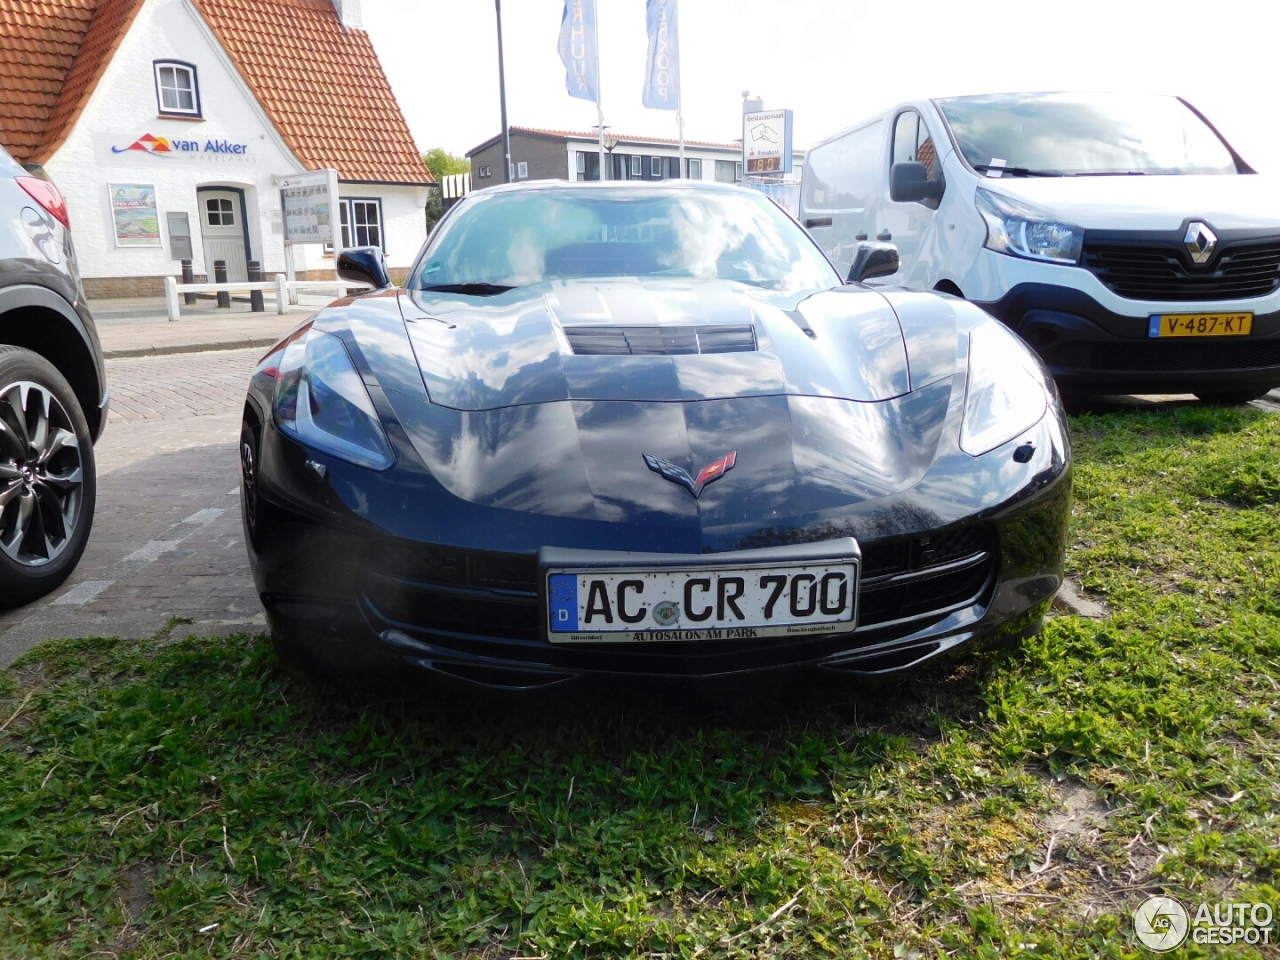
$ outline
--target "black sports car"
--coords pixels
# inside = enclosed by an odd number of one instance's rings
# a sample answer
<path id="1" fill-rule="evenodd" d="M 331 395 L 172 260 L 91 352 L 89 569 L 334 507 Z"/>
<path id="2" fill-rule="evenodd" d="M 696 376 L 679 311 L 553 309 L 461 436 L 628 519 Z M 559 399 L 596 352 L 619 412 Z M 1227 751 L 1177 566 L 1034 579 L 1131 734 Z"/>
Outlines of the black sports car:
<path id="1" fill-rule="evenodd" d="M 1060 583 L 1070 496 L 1070 451 L 1052 380 L 1023 343 L 974 305 L 937 295 L 845 283 L 803 230 L 760 193 L 688 182 L 648 185 L 540 183 L 479 191 L 457 204 L 432 234 L 402 290 L 390 286 L 380 252 L 366 247 L 341 254 L 340 274 L 381 288 L 324 308 L 267 355 L 251 380 L 242 434 L 243 514 L 253 572 L 278 644 L 316 666 L 335 669 L 409 664 L 495 686 L 528 687 L 591 674 L 710 676 L 805 664 L 864 673 L 906 668 L 972 640 L 1033 633 Z M 896 269 L 896 251 L 869 244 L 855 261 L 853 281 Z"/>

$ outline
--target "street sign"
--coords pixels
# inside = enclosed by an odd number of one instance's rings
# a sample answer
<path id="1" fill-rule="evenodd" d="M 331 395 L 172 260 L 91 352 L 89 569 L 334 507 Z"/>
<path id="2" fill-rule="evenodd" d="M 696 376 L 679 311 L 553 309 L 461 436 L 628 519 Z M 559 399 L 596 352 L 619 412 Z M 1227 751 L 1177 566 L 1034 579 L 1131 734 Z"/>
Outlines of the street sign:
<path id="1" fill-rule="evenodd" d="M 793 153 L 792 138 L 793 112 L 789 110 L 771 110 L 743 114 L 743 167 L 745 175 L 790 174 L 793 170 Z"/>
<path id="2" fill-rule="evenodd" d="M 279 182 L 283 214 L 285 244 L 310 244 L 319 243 L 332 244 L 336 249 L 342 245 L 337 217 L 338 189 L 337 170 L 327 169 L 286 177 Z"/>

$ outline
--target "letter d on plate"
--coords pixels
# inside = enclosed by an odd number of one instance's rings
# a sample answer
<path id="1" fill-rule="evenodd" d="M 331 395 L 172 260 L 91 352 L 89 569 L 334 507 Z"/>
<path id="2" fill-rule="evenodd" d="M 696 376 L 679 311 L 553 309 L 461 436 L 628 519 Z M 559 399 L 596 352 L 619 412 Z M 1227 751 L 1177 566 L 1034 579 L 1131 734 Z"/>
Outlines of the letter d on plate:
<path id="1" fill-rule="evenodd" d="M 572 632 L 578 630 L 578 600 L 577 577 L 572 575 L 554 575 L 549 578 L 548 589 L 548 597 L 551 616 L 551 629 L 556 632 Z"/>

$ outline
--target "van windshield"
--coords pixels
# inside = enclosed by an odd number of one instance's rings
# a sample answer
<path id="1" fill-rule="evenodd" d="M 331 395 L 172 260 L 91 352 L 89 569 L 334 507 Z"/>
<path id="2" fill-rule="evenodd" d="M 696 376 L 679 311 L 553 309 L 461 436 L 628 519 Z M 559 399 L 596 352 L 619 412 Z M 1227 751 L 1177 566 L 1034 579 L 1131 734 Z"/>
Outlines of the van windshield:
<path id="1" fill-rule="evenodd" d="M 1173 96 L 1055 93 L 990 95 L 944 99 L 936 101 L 965 159 L 978 172 L 1004 167 L 1010 175 L 1033 176 L 1235 174 L 1239 172 L 1229 150 L 1218 135 L 1184 103 Z"/>
<path id="2" fill-rule="evenodd" d="M 745 190 L 642 187 L 634 185 L 520 190 L 472 194 L 434 237 L 412 286 L 421 289 L 484 295 L 546 280 L 614 277 L 719 278 L 778 292 L 828 288 L 842 281 L 812 240 L 768 198 Z"/>

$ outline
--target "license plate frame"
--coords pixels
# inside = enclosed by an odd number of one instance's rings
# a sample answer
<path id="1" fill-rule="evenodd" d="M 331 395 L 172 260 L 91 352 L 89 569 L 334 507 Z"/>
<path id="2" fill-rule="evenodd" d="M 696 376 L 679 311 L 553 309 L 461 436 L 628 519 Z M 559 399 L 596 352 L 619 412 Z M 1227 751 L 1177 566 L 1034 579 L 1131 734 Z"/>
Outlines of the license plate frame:
<path id="1" fill-rule="evenodd" d="M 861 580 L 861 553 L 852 537 L 813 544 L 705 555 L 668 555 L 544 549 L 539 553 L 541 622 L 544 639 L 556 645 L 591 644 L 624 645 L 640 643 L 803 638 L 850 632 L 856 628 Z M 706 619 L 690 621 L 685 601 L 689 582 L 694 581 L 692 600 Z M 575 611 L 573 623 L 555 621 L 571 605 Z M 623 621 L 621 612 L 636 617 L 643 608 L 644 613 L 633 626 Z M 592 624 L 582 622 L 582 612 L 592 604 Z M 764 603 L 772 597 L 772 617 L 764 618 Z M 566 594 L 567 579 L 577 588 L 571 600 Z M 612 624 L 598 615 L 607 603 Z M 802 616 L 792 615 L 792 602 L 797 600 Z M 676 606 L 674 619 L 661 605 Z M 780 591 L 777 578 L 785 578 Z M 618 610 L 619 595 L 625 606 Z"/>
<path id="2" fill-rule="evenodd" d="M 1229 336 L 1249 336 L 1252 332 L 1253 313 L 1249 311 L 1209 311 L 1200 313 L 1182 313 L 1154 314 L 1149 317 L 1148 337 L 1160 339 L 1205 338 Z"/>

